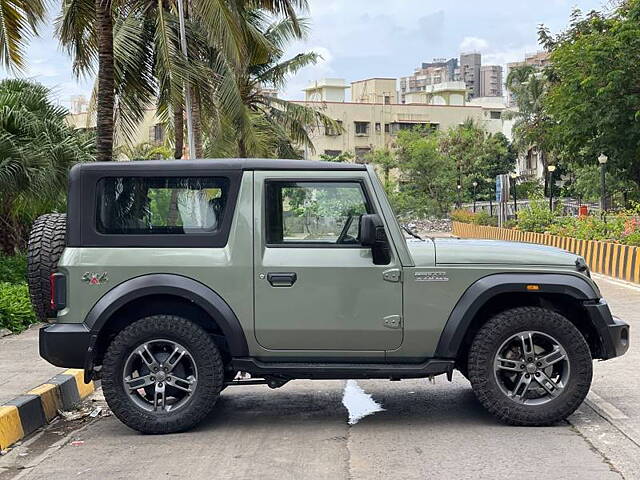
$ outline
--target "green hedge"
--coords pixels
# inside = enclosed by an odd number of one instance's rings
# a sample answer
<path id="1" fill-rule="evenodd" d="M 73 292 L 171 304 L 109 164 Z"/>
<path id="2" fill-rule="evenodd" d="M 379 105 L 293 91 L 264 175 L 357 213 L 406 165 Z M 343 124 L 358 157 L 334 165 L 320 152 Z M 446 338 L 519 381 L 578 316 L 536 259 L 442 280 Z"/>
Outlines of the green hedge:
<path id="1" fill-rule="evenodd" d="M 6 282 L 0 282 L 0 328 L 6 328 L 14 332 L 20 332 L 36 321 L 36 317 L 31 306 L 27 285 L 23 283 L 19 284 L 14 284 Z"/>
<path id="2" fill-rule="evenodd" d="M 4 282 L 16 284 L 27 282 L 27 257 L 23 254 L 19 254 L 12 256 L 8 256 L 0 254 L 0 282 Z"/>

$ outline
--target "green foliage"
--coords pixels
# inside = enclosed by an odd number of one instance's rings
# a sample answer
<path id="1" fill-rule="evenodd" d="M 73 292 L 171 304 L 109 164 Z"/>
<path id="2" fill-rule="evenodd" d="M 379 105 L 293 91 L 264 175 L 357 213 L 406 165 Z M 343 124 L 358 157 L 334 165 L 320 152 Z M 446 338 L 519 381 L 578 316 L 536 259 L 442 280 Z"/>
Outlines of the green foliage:
<path id="1" fill-rule="evenodd" d="M 537 180 L 532 180 L 528 181 L 525 181 L 517 184 L 517 197 L 525 199 L 540 199 L 544 197 L 544 192 L 543 185 Z"/>
<path id="2" fill-rule="evenodd" d="M 451 212 L 450 215 L 451 220 L 453 221 L 465 223 L 474 223 L 475 214 L 469 210 L 463 209 L 456 209 Z"/>
<path id="3" fill-rule="evenodd" d="M 8 256 L 0 254 L 0 282 L 15 283 L 23 283 L 27 281 L 27 258 L 25 254 L 19 254 Z"/>
<path id="4" fill-rule="evenodd" d="M 382 181 L 384 189 L 387 193 L 391 191 L 393 186 L 391 179 L 391 171 L 398 167 L 398 161 L 396 156 L 388 148 L 376 150 L 366 156 L 366 160 L 377 167 L 378 174 L 382 173 Z"/>
<path id="5" fill-rule="evenodd" d="M 325 161 L 343 163 L 348 162 L 352 162 L 356 156 L 354 154 L 348 151 L 345 151 L 335 156 L 324 154 L 320 154 L 321 160 Z"/>
<path id="6" fill-rule="evenodd" d="M 75 130 L 67 124 L 65 109 L 56 105 L 48 98 L 49 90 L 39 84 L 23 80 L 2 80 L 0 84 L 0 234 L 0 247 L 6 254 L 11 254 L 24 245 L 27 227 L 36 216 L 64 203 L 67 184 L 67 174 L 70 167 L 77 162 L 92 160 L 93 138 L 89 134 Z"/>
<path id="7" fill-rule="evenodd" d="M 607 12 L 592 11 L 585 15 L 576 9 L 572 14 L 569 29 L 557 35 L 552 35 L 543 26 L 539 32 L 541 42 L 550 53 L 550 66 L 546 74 L 551 83 L 547 97 L 544 102 L 545 111 L 554 118 L 554 143 L 561 160 L 582 166 L 597 165 L 597 157 L 602 151 L 610 157 L 606 167 L 615 178 L 632 181 L 637 185 L 640 180 L 640 90 L 637 85 L 640 74 L 640 63 L 637 59 L 640 54 L 640 0 L 627 0 L 617 3 L 615 8 Z M 585 187 L 585 193 L 594 189 Z"/>
<path id="8" fill-rule="evenodd" d="M 27 284 L 15 284 L 4 282 L 0 282 L 0 328 L 6 328 L 14 332 L 19 332 L 25 329 L 31 324 L 36 322 L 37 320 L 31 306 Z"/>
<path id="9" fill-rule="evenodd" d="M 464 223 L 469 223 L 484 226 L 498 226 L 498 221 L 497 217 L 491 215 L 487 212 L 483 210 L 475 213 L 465 209 L 458 209 L 452 211 L 450 215 L 451 220 Z"/>
<path id="10" fill-rule="evenodd" d="M 540 200 L 536 201 L 532 201 L 528 209 L 523 209 L 518 212 L 518 228 L 522 230 L 540 233 L 546 232 L 553 223 L 557 213 L 549 210 L 548 204 L 545 201 Z"/>

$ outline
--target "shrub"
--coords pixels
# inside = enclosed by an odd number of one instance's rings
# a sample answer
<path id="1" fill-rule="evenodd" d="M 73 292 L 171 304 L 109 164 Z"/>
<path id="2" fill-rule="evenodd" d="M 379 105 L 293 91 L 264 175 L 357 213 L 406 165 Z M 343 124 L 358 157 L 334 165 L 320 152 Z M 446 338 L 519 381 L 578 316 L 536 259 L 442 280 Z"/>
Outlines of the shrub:
<path id="1" fill-rule="evenodd" d="M 27 282 L 27 260 L 26 255 L 20 254 L 11 256 L 7 256 L 0 254 L 0 282 L 4 282 L 16 284 Z"/>
<path id="2" fill-rule="evenodd" d="M 483 210 L 476 213 L 472 221 L 474 224 L 486 226 L 498 226 L 498 221 L 497 217 L 491 215 Z"/>
<path id="3" fill-rule="evenodd" d="M 0 328 L 7 328 L 13 332 L 19 332 L 25 329 L 31 324 L 37 321 L 31 306 L 28 292 L 28 288 L 26 284 L 13 284 L 5 282 L 0 282 Z"/>
<path id="4" fill-rule="evenodd" d="M 550 211 L 545 201 L 533 201 L 528 209 L 523 209 L 518 212 L 518 228 L 525 231 L 529 231 L 539 233 L 544 233 L 553 224 L 556 212 Z"/>
<path id="5" fill-rule="evenodd" d="M 456 209 L 451 212 L 450 216 L 452 221 L 455 221 L 465 223 L 475 223 L 474 220 L 477 214 L 474 214 L 473 212 L 463 209 Z"/>

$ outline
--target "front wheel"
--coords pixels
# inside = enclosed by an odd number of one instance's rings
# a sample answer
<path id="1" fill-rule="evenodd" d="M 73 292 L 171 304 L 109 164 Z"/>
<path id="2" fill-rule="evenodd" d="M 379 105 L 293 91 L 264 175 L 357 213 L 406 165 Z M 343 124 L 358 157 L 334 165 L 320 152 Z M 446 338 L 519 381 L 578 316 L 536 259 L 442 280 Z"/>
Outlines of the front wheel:
<path id="1" fill-rule="evenodd" d="M 223 363 L 218 349 L 212 339 L 201 327 L 186 319 L 167 315 L 156 315 L 136 321 L 120 332 L 110 344 L 104 358 L 102 376 L 102 382 L 105 398 L 113 413 L 127 426 L 144 433 L 169 433 L 187 430 L 204 418 L 212 409 L 222 388 L 224 379 Z"/>
<path id="2" fill-rule="evenodd" d="M 550 425 L 566 418 L 578 408 L 588 393 L 592 377 L 592 359 L 588 345 L 579 330 L 567 319 L 554 311 L 537 307 L 523 307 L 502 312 L 488 321 L 475 336 L 469 352 L 468 373 L 473 390 L 481 404 L 502 422 L 514 425 Z"/>

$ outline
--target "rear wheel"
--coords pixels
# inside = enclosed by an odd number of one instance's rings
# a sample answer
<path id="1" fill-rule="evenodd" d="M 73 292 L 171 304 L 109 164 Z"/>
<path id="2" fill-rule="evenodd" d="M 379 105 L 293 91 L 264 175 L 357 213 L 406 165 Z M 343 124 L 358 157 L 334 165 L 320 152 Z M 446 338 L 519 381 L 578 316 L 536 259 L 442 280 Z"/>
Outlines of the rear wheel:
<path id="1" fill-rule="evenodd" d="M 475 336 L 469 354 L 468 373 L 474 392 L 483 406 L 503 422 L 515 425 L 550 425 L 564 419 L 577 409 L 588 393 L 592 376 L 592 361 L 589 348 L 583 336 L 571 322 L 561 315 L 548 309 L 533 307 L 524 307 L 506 311 L 489 320 Z"/>
<path id="2" fill-rule="evenodd" d="M 53 213 L 40 216 L 34 223 L 30 233 L 28 245 L 28 283 L 31 302 L 38 319 L 43 322 L 49 318 L 55 316 L 55 312 L 51 310 L 50 301 L 50 275 L 55 272 L 57 265 L 66 243 L 66 214 Z"/>
<path id="3" fill-rule="evenodd" d="M 104 394 L 109 406 L 117 417 L 128 426 L 144 433 L 169 433 L 187 430 L 204 418 L 212 409 L 222 388 L 224 379 L 223 363 L 219 351 L 212 339 L 202 328 L 190 321 L 176 316 L 158 315 L 145 318 L 135 322 L 119 333 L 109 346 L 104 358 L 102 380 Z"/>

